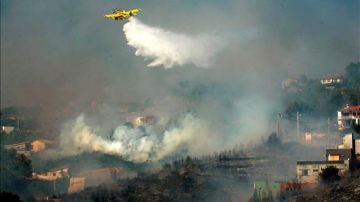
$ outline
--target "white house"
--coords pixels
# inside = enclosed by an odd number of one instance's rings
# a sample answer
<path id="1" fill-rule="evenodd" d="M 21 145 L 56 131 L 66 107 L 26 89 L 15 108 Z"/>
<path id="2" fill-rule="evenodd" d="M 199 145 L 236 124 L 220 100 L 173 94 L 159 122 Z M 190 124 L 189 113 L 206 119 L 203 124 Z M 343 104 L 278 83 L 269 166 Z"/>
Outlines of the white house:
<path id="1" fill-rule="evenodd" d="M 344 174 L 349 168 L 349 161 L 298 161 L 296 167 L 296 173 L 298 182 L 303 183 L 313 183 L 315 184 L 319 182 L 320 177 L 319 175 L 325 167 L 333 166 L 339 169 L 339 174 Z"/>
<path id="2" fill-rule="evenodd" d="M 67 166 L 62 166 L 64 167 L 55 168 L 50 170 L 45 174 L 39 174 L 33 173 L 33 178 L 36 179 L 47 181 L 52 181 L 66 177 L 69 177 L 69 170 Z"/>
<path id="3" fill-rule="evenodd" d="M 13 126 L 1 126 L 1 131 L 5 133 L 5 134 L 9 134 L 14 131 L 15 127 Z"/>
<path id="4" fill-rule="evenodd" d="M 327 75 L 320 79 L 321 84 L 325 85 L 338 84 L 342 82 L 342 80 L 343 80 L 341 75 Z"/>
<path id="5" fill-rule="evenodd" d="M 356 126 L 360 124 L 360 105 L 356 106 L 351 106 L 347 105 L 346 107 L 337 111 L 338 116 L 337 117 L 338 129 L 341 130 L 348 128 L 350 127 L 351 122 L 355 122 Z"/>

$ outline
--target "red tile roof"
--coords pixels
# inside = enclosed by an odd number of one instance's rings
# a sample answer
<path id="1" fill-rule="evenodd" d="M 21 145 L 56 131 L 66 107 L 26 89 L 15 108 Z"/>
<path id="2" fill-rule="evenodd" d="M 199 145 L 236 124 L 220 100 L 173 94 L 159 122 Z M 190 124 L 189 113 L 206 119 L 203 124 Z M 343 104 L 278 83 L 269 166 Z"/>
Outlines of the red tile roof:
<path id="1" fill-rule="evenodd" d="M 350 106 L 344 108 L 348 109 L 360 109 L 360 105 L 356 105 L 358 106 Z"/>
<path id="2" fill-rule="evenodd" d="M 360 105 L 356 105 L 358 106 L 346 106 L 340 110 L 338 111 L 350 111 L 355 110 L 357 110 L 355 111 L 360 110 Z"/>

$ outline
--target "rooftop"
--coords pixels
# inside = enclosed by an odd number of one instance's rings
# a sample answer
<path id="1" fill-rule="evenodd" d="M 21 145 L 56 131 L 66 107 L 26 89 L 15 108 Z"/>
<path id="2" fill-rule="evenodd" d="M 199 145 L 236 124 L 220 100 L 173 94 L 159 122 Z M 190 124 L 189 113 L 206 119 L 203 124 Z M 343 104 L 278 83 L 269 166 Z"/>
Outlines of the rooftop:
<path id="1" fill-rule="evenodd" d="M 336 74 L 328 74 L 330 75 L 326 75 L 321 78 L 321 80 L 332 79 L 340 79 L 344 76 Z"/>
<path id="2" fill-rule="evenodd" d="M 351 156 L 352 150 L 350 149 L 326 149 L 326 153 L 327 157 L 329 155 L 338 155 L 349 157 Z"/>
<path id="3" fill-rule="evenodd" d="M 351 152 L 351 149 L 326 149 L 327 152 Z"/>
<path id="4" fill-rule="evenodd" d="M 344 164 L 344 161 L 297 161 L 297 165 L 301 165 L 316 164 Z"/>
<path id="5" fill-rule="evenodd" d="M 64 165 L 62 166 L 50 169 L 49 172 L 54 172 L 59 171 L 65 169 L 69 168 L 68 167 L 68 165 Z"/>
<path id="6" fill-rule="evenodd" d="M 355 105 L 357 106 L 346 106 L 342 109 L 360 109 L 360 105 Z"/>

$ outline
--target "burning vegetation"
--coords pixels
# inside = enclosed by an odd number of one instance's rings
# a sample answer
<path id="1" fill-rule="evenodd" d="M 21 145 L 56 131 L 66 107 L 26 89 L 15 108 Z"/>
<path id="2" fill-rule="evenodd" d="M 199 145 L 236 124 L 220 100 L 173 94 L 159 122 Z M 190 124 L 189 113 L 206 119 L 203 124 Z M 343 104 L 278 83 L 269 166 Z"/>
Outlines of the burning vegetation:
<path id="1" fill-rule="evenodd" d="M 187 82 L 180 82 L 175 90 L 177 96 L 181 96 L 189 100 L 189 112 L 160 116 L 138 115 L 142 113 L 147 114 L 154 113 L 154 102 L 140 105 L 119 111 L 120 116 L 113 118 L 124 122 L 120 125 L 116 122 L 110 126 L 114 130 L 103 130 L 102 122 L 104 118 L 96 118 L 93 113 L 95 105 L 91 105 L 91 111 L 65 124 L 58 139 L 49 140 L 35 139 L 41 135 L 35 132 L 41 129 L 42 122 L 38 119 L 33 127 L 33 135 L 20 135 L 28 129 L 22 128 L 27 124 L 24 113 L 19 109 L 6 109 L 2 111 L 2 123 L 8 123 L 8 120 L 23 120 L 22 126 L 9 133 L 4 130 L 1 136 L 2 140 L 2 164 L 2 190 L 6 191 L 4 197 L 12 197 L 6 193 L 15 193 L 28 200 L 97 201 L 101 200 L 128 201 L 230 201 L 243 200 L 260 201 L 264 199 L 276 201 L 282 199 L 290 200 L 300 197 L 303 193 L 310 194 L 318 181 L 325 182 L 351 175 L 351 174 L 342 175 L 350 168 L 355 169 L 358 164 L 354 163 L 358 155 L 356 135 L 357 114 L 351 114 L 355 121 L 345 129 L 328 123 L 325 131 L 315 118 L 326 115 L 327 111 L 319 111 L 315 114 L 312 108 L 299 103 L 286 108 L 276 119 L 277 124 L 276 131 L 264 136 L 255 143 L 230 145 L 224 150 L 216 150 L 216 148 L 224 148 L 225 143 L 219 144 L 224 137 L 220 132 L 225 128 L 234 130 L 234 121 L 220 123 L 224 128 L 218 129 L 219 123 L 207 124 L 213 120 L 204 119 L 201 111 L 197 110 L 197 102 L 209 96 L 217 102 L 222 103 L 215 95 L 223 94 L 221 85 L 214 83 Z M 348 135 L 343 137 L 343 143 L 339 145 L 339 149 L 326 149 L 327 161 L 313 161 L 323 158 L 321 153 L 330 144 L 339 143 L 343 130 L 354 133 L 349 140 Z M 336 169 L 341 168 L 341 175 L 331 175 L 330 168 L 322 169 L 329 165 L 345 165 L 346 169 L 342 167 L 333 167 Z M 336 123 L 343 118 L 350 107 L 345 107 L 339 120 L 331 119 L 329 123 Z M 237 103 L 227 104 L 221 110 L 237 109 Z M 297 116 L 297 122 L 293 122 L 294 111 L 302 114 L 301 121 Z M 354 159 L 351 165 L 344 164 L 347 158 Z M 320 136 L 310 130 L 323 130 Z M 338 87 L 340 91 L 347 92 L 346 87 Z M 308 164 L 313 163 L 313 170 L 307 168 Z M 16 127 L 16 122 L 4 125 Z M 315 171 L 314 163 L 320 166 L 318 171 Z M 312 100 L 323 99 L 320 94 Z M 356 67 L 352 64 L 346 69 L 349 70 Z M 335 139 L 326 139 L 329 135 L 333 135 Z M 53 199 L 45 198 L 52 195 L 57 196 Z M 312 83 L 302 85 L 305 89 Z M 304 133 L 304 141 L 299 135 Z M 308 183 L 307 178 L 315 179 Z M 335 89 L 324 89 L 329 92 Z M 292 91 L 287 96 L 293 96 Z M 297 131 L 292 130 L 297 125 Z M 343 77 L 345 83 L 347 77 Z M 204 148 L 205 143 L 208 147 Z"/>

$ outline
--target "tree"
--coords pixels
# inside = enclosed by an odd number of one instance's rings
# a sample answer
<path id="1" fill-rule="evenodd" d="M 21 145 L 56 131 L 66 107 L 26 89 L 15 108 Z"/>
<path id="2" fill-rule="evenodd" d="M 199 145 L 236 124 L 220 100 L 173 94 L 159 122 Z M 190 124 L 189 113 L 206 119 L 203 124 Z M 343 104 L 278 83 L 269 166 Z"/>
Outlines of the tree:
<path id="1" fill-rule="evenodd" d="M 270 147 L 277 147 L 281 146 L 282 143 L 280 138 L 279 138 L 275 132 L 274 132 L 270 134 L 267 140 L 266 144 Z"/>
<path id="2" fill-rule="evenodd" d="M 294 101 L 294 102 L 289 103 L 286 108 L 285 113 L 289 118 L 295 117 L 297 112 L 301 113 L 302 114 L 310 114 L 314 111 L 313 110 L 310 106 L 305 103 L 299 102 Z"/>
<path id="3" fill-rule="evenodd" d="M 329 166 L 324 169 L 323 169 L 321 173 L 319 173 L 319 175 L 321 178 L 323 182 L 327 183 L 337 181 L 340 179 L 339 173 L 339 169 L 337 167 L 333 166 Z"/>
<path id="4" fill-rule="evenodd" d="M 27 179 L 31 177 L 32 173 L 32 167 L 31 162 L 28 158 L 23 155 L 17 156 L 15 150 L 11 150 L 1 149 L 1 156 L 0 175 L 1 187 L 0 185 L 1 190 L 4 190 L 17 193 L 23 193 L 27 187 L 28 181 Z"/>
<path id="5" fill-rule="evenodd" d="M 2 108 L 0 112 L 0 114 L 1 116 L 14 114 L 18 114 L 19 112 L 19 110 L 15 107 L 9 107 L 5 108 Z"/>
<path id="6" fill-rule="evenodd" d="M 170 169 L 171 171 L 171 164 L 169 163 L 167 163 L 163 165 L 163 170 L 169 171 Z"/>
<path id="7" fill-rule="evenodd" d="M 349 104 L 355 105 L 360 104 L 360 62 L 356 63 L 350 63 L 346 68 L 346 72 L 344 78 L 344 88 L 347 95 L 350 103 Z"/>
<path id="8" fill-rule="evenodd" d="M 0 191 L 0 201 L 9 202 L 22 202 L 19 197 L 18 195 L 8 192 L 6 192 L 2 191 L 1 193 Z"/>
<path id="9" fill-rule="evenodd" d="M 192 160 L 190 156 L 187 156 L 185 160 L 185 165 L 188 166 L 192 165 Z"/>

